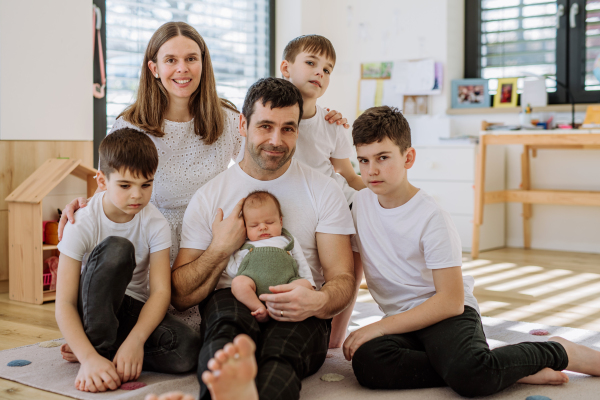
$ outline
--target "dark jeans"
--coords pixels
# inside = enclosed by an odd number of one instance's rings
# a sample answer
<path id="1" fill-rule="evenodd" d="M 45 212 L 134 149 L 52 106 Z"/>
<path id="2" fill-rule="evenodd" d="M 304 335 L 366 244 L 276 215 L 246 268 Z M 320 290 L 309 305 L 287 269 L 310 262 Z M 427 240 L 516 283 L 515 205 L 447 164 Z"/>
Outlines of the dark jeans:
<path id="1" fill-rule="evenodd" d="M 136 268 L 135 249 L 132 243 L 125 238 L 112 236 L 107 238 L 95 247 L 90 256 L 80 279 L 78 308 L 85 332 L 91 343 L 99 354 L 112 361 L 117 351 L 137 322 L 144 303 L 124 294 Z M 167 313 L 163 320 L 145 342 L 143 370 L 167 373 L 181 373 L 190 371 L 196 368 L 198 355 L 200 348 L 200 336 L 184 323 Z"/>
<path id="2" fill-rule="evenodd" d="M 328 348 L 332 320 L 324 320 L 312 317 L 300 322 L 279 322 L 272 319 L 265 323 L 258 323 L 247 307 L 236 299 L 229 288 L 215 291 L 208 296 L 199 306 L 202 319 L 201 326 L 201 333 L 204 343 L 200 352 L 198 364 L 198 376 L 200 384 L 200 400 L 206 400 L 211 398 L 207 388 L 201 380 L 201 375 L 207 368 L 207 364 L 217 350 L 221 349 L 239 334 L 244 333 L 250 336 L 257 346 L 256 355 L 258 366 L 256 383 L 260 399 L 280 399 L 291 400 L 298 399 L 302 379 L 315 373 L 324 363 Z"/>
<path id="3" fill-rule="evenodd" d="M 466 306 L 464 313 L 420 330 L 404 334 L 388 335 L 374 339 L 362 345 L 355 353 L 352 364 L 356 377 L 361 385 L 374 389 L 410 389 L 449 386 L 460 395 L 468 397 L 483 396 L 494 394 L 513 384 L 521 378 L 534 374 L 547 367 L 559 371 L 565 369 L 568 363 L 567 355 L 563 346 L 555 342 L 527 342 L 502 347 L 492 350 L 488 347 L 479 315 L 473 308 Z"/>

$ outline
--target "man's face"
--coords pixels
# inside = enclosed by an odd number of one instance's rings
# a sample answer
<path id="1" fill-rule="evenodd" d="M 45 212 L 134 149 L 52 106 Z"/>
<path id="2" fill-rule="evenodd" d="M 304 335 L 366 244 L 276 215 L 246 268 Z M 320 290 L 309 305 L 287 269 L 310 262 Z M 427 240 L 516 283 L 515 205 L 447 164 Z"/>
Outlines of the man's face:
<path id="1" fill-rule="evenodd" d="M 270 102 L 263 106 L 260 99 L 254 105 L 254 111 L 248 124 L 244 116 L 240 113 L 240 129 L 241 135 L 246 137 L 246 148 L 255 164 L 262 169 L 268 171 L 277 171 L 287 163 L 293 156 L 298 135 L 299 104 L 289 107 L 271 109 Z"/>

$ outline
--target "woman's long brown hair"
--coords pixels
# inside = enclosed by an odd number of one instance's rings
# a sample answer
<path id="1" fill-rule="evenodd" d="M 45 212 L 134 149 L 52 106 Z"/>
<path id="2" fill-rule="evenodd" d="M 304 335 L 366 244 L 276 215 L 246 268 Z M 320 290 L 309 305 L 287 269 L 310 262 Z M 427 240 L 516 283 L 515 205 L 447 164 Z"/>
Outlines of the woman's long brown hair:
<path id="1" fill-rule="evenodd" d="M 190 97 L 189 104 L 189 110 L 194 118 L 194 129 L 196 134 L 208 144 L 212 144 L 218 140 L 224 130 L 224 107 L 237 112 L 236 106 L 227 100 L 218 97 L 212 64 L 208 49 L 203 39 L 193 27 L 183 22 L 168 22 L 159 27 L 150 40 L 146 50 L 141 70 L 140 82 L 135 102 L 123 111 L 119 116 L 148 133 L 157 137 L 162 137 L 166 134 L 162 129 L 164 115 L 167 110 L 169 99 L 167 91 L 159 79 L 154 78 L 148 67 L 148 61 L 157 62 L 157 55 L 160 48 L 164 43 L 176 36 L 184 36 L 196 42 L 200 48 L 202 61 L 202 69 L 199 87 Z"/>

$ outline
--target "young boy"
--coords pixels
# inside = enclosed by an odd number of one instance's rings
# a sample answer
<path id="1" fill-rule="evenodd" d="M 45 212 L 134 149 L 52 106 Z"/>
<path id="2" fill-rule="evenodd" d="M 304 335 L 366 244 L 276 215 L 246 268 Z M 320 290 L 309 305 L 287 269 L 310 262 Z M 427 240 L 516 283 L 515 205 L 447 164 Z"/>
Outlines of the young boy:
<path id="1" fill-rule="evenodd" d="M 94 392 L 118 389 L 121 384 L 138 378 L 142 369 L 168 373 L 186 372 L 195 368 L 200 347 L 200 336 L 185 324 L 166 312 L 170 302 L 170 278 L 169 253 L 171 238 L 168 222 L 150 201 L 153 178 L 158 165 L 158 153 L 151 139 L 145 134 L 129 128 L 114 131 L 102 141 L 99 151 L 101 168 L 97 178 L 101 192 L 94 195 L 86 207 L 79 210 L 76 222 L 65 227 L 63 238 L 58 247 L 61 254 L 59 260 L 56 306 L 56 317 L 59 327 L 67 342 L 61 350 L 68 361 L 82 363 L 74 385 L 78 390 Z"/>
<path id="2" fill-rule="evenodd" d="M 352 210 L 357 233 L 353 238 L 353 250 L 361 254 L 354 259 L 362 262 L 370 292 L 385 314 L 383 319 L 351 333 L 343 344 L 344 355 L 352 364 L 359 383 L 370 388 L 385 389 L 419 388 L 449 386 L 461 395 L 469 397 L 491 395 L 517 382 L 536 384 L 561 384 L 569 381 L 562 369 L 600 376 L 600 352 L 570 342 L 560 337 L 552 337 L 546 342 L 516 344 L 490 350 L 484 334 L 476 300 L 472 294 L 473 278 L 461 275 L 461 243 L 451 218 L 428 194 L 410 184 L 406 173 L 415 163 L 415 151 L 411 146 L 410 129 L 406 120 L 398 110 L 384 106 L 369 109 L 353 123 L 353 134 L 362 178 L 368 189 L 357 193 Z"/>
<path id="3" fill-rule="evenodd" d="M 261 294 L 270 293 L 269 287 L 283 284 L 300 285 L 312 290 L 316 286 L 311 271 L 297 239 L 284 229 L 280 204 L 276 197 L 267 191 L 254 191 L 245 198 L 242 209 L 248 239 L 242 247 L 234 253 L 227 268 L 228 275 L 233 278 L 231 288 L 234 296 L 251 310 L 251 314 L 261 323 L 270 320 L 266 307 L 258 298 Z"/>
<path id="4" fill-rule="evenodd" d="M 291 82 L 300 90 L 303 100 L 302 120 L 299 127 L 299 133 L 294 157 L 322 173 L 333 178 L 340 186 L 350 206 L 357 191 L 365 187 L 362 181 L 350 163 L 349 158 L 353 153 L 351 144 L 342 125 L 328 123 L 325 118 L 327 111 L 317 105 L 317 99 L 323 95 L 327 90 L 336 59 L 336 53 L 331 43 L 327 38 L 317 35 L 304 35 L 296 38 L 289 42 L 284 50 L 282 62 L 280 68 L 283 77 Z"/>

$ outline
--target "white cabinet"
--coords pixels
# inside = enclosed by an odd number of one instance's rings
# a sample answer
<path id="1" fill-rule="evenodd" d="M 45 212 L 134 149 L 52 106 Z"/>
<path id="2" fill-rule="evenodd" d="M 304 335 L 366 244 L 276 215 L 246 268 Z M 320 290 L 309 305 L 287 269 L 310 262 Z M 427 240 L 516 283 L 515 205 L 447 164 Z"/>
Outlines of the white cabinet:
<path id="1" fill-rule="evenodd" d="M 416 153 L 416 160 L 414 165 L 408 172 L 408 178 L 411 184 L 426 191 L 451 215 L 461 238 L 463 252 L 471 252 L 473 221 L 474 199 L 474 185 L 477 148 L 476 144 L 452 145 L 442 145 L 414 146 Z M 480 250 L 486 250 L 505 247 L 505 203 L 486 205 L 484 213 L 484 223 L 481 228 Z M 489 146 L 487 156 L 488 162 L 486 170 L 486 191 L 505 190 L 505 154 L 503 146 Z"/>

